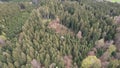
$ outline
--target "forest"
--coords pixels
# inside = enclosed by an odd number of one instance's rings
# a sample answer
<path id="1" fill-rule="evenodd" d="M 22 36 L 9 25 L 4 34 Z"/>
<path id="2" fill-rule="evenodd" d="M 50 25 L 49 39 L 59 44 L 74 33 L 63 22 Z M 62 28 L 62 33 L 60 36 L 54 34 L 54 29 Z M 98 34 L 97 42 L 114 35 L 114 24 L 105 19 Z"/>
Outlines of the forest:
<path id="1" fill-rule="evenodd" d="M 120 3 L 117 2 L 119 1 L 114 2 L 103 0 L 0 0 L 0 68 L 120 68 Z"/>

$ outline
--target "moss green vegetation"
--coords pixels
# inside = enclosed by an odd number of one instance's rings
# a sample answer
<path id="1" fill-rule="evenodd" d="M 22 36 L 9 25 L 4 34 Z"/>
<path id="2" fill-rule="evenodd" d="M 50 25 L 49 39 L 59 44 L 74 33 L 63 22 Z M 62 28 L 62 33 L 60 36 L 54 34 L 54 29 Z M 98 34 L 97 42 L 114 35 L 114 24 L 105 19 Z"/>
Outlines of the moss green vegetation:
<path id="1" fill-rule="evenodd" d="M 1 11 L 0 16 L 0 25 L 2 25 L 7 28 L 4 29 L 4 33 L 5 31 L 7 35 L 9 38 L 12 38 L 18 35 L 21 30 L 21 28 L 24 23 L 29 16 L 30 12 L 31 12 L 32 6 L 27 3 L 24 3 L 24 4 L 26 8 L 26 9 L 22 11 L 20 8 L 21 7 L 17 4 L 19 3 L 3 3 L 5 4 L 0 4 L 0 6 L 3 6 L 1 7 L 0 8 L 0 13 Z M 10 8 L 12 9 L 9 9 Z"/>
<path id="2" fill-rule="evenodd" d="M 97 56 L 88 56 L 88 57 L 84 59 L 82 63 L 81 68 L 92 68 L 90 67 L 95 68 L 101 68 L 101 61 L 100 60 L 95 57 Z"/>

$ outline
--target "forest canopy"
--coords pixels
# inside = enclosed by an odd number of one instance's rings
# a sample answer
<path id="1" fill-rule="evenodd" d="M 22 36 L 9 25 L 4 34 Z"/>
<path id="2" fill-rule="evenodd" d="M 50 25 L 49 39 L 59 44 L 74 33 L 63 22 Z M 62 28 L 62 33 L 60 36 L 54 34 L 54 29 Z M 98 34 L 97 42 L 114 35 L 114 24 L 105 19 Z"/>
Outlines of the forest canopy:
<path id="1" fill-rule="evenodd" d="M 88 0 L 18 0 L 9 0 L 9 2 L 0 3 L 0 68 L 10 68 L 8 67 L 15 68 L 63 68 L 99 68 L 119 68 L 120 66 L 120 41 L 119 43 L 120 37 L 120 4 L 118 3 L 114 3 L 106 1 Z"/>

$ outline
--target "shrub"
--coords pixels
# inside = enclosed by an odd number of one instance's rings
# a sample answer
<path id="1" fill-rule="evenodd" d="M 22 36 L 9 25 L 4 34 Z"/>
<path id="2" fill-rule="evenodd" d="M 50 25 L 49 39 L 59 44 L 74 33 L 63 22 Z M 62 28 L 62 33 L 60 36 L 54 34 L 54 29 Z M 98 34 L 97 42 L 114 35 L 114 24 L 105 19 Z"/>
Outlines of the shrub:
<path id="1" fill-rule="evenodd" d="M 96 56 L 89 56 L 83 60 L 82 63 L 81 68 L 101 68 L 101 63 L 99 59 L 98 60 Z"/>

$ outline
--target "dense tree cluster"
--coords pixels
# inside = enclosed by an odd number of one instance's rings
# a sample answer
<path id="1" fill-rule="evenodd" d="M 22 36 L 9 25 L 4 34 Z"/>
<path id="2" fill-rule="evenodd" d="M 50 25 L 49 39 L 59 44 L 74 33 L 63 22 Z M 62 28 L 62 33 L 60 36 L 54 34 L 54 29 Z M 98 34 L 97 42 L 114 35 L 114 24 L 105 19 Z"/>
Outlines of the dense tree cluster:
<path id="1" fill-rule="evenodd" d="M 115 57 L 113 56 L 114 54 L 112 53 L 116 52 L 116 47 L 114 46 L 112 42 L 112 46 L 109 42 L 106 41 L 114 40 L 115 32 L 116 34 L 116 28 L 119 26 L 114 23 L 114 17 L 119 15 L 120 14 L 120 10 L 118 10 L 120 5 L 115 3 L 105 2 L 99 2 L 87 0 L 40 0 L 39 3 L 36 8 L 31 11 L 31 7 L 30 5 L 28 9 L 26 8 L 25 7 L 25 11 L 20 11 L 19 6 L 15 8 L 5 10 L 4 12 L 9 13 L 7 14 L 0 14 L 0 23 L 4 25 L 6 27 L 4 31 L 7 35 L 6 41 L 4 46 L 0 46 L 0 67 L 5 68 L 10 68 L 8 67 L 15 68 L 30 68 L 34 67 L 34 68 L 38 67 L 53 68 L 78 68 L 82 67 L 83 68 L 90 67 L 95 68 L 99 67 L 100 68 L 102 65 L 101 61 L 102 63 L 101 57 L 105 58 L 105 61 L 108 60 L 110 61 L 108 67 L 119 67 L 120 65 L 119 66 L 120 61 L 117 60 L 111 61 L 112 58 L 109 58 L 110 56 Z M 49 27 L 52 22 L 52 26 L 55 30 L 58 27 L 64 27 L 63 30 L 66 28 L 66 29 L 63 34 L 58 33 L 54 30 L 50 28 Z M 97 56 L 97 58 L 94 53 L 96 50 Z M 88 51 L 91 56 L 88 56 Z M 89 51 L 93 49 L 93 50 L 94 51 L 90 52 Z M 3 31 L 0 31 L 1 35 Z M 91 61 L 91 59 L 95 61 L 95 62 Z M 14 14 L 14 17 L 11 16 Z M 38 0 L 34 0 L 32 1 L 36 1 Z M 58 26 L 56 27 L 56 25 L 60 25 Z M 69 31 L 66 30 L 69 29 Z M 15 10 L 18 9 L 17 11 Z M 74 34 L 69 34 L 72 33 Z"/>
<path id="2" fill-rule="evenodd" d="M 0 6 L 0 26 L 4 25 L 3 26 L 6 28 L 2 30 L 5 32 L 6 32 L 7 35 L 10 39 L 13 38 L 18 35 L 21 30 L 22 26 L 26 20 L 29 16 L 30 13 L 32 9 L 32 5 L 31 5 L 28 3 L 22 3 L 23 6 L 20 6 L 21 3 L 3 3 L 5 4 L 0 4 L 1 8 Z M 24 8 L 26 5 L 26 9 L 23 11 L 21 11 L 21 8 Z"/>

